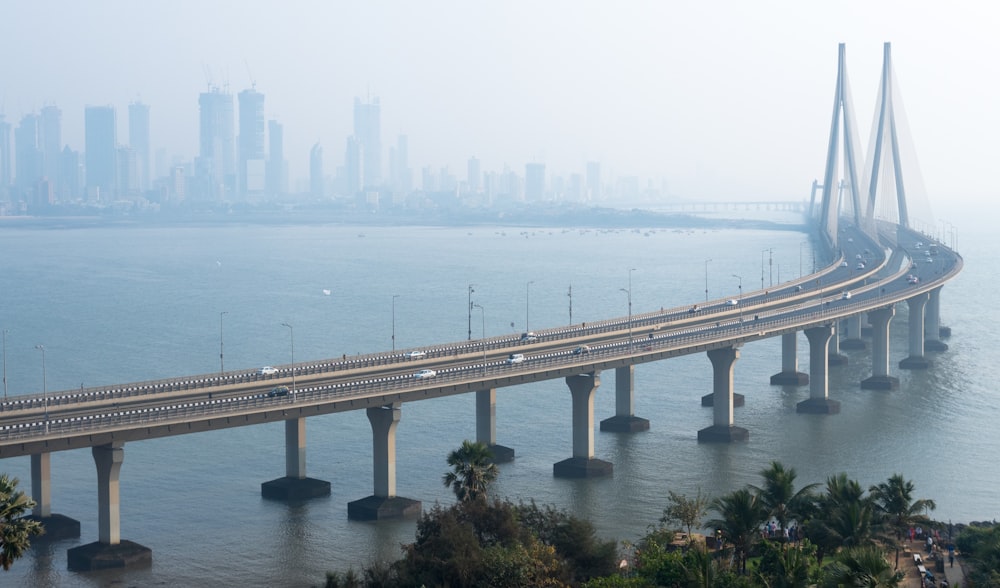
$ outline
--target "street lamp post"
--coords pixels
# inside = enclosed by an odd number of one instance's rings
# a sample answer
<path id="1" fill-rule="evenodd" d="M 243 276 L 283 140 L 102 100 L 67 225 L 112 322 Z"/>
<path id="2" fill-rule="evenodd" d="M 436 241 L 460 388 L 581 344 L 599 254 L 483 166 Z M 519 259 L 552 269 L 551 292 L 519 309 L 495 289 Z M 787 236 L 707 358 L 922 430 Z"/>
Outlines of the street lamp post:
<path id="1" fill-rule="evenodd" d="M 739 275 L 733 274 L 731 275 L 739 280 L 739 296 L 738 300 L 739 314 L 739 321 L 741 325 L 743 321 L 742 316 L 742 310 L 743 306 L 742 301 L 742 277 Z"/>
<path id="2" fill-rule="evenodd" d="M 49 429 L 48 401 L 47 394 L 46 371 L 45 356 L 45 348 L 42 344 L 38 344 L 34 347 L 41 351 L 42 362 L 43 382 L 44 411 L 45 427 L 45 432 L 48 433 Z"/>
<path id="3" fill-rule="evenodd" d="M 3 342 L 3 370 L 2 377 L 4 392 L 4 399 L 6 400 L 8 396 L 7 391 L 6 368 L 6 335 L 8 332 L 7 328 L 2 330 Z"/>
<path id="4" fill-rule="evenodd" d="M 224 350 L 223 327 L 223 318 L 228 312 L 223 310 L 220 314 L 220 376 L 224 376 Z"/>
<path id="5" fill-rule="evenodd" d="M 525 332 L 530 332 L 529 321 L 530 299 L 530 285 L 534 283 L 533 281 L 528 281 L 526 284 L 526 313 Z"/>
<path id="6" fill-rule="evenodd" d="M 482 319 L 482 336 L 483 364 L 483 374 L 486 375 L 486 361 L 487 353 L 485 331 L 485 311 L 484 307 L 477 303 L 473 306 L 481 311 Z"/>
<path id="7" fill-rule="evenodd" d="M 291 356 L 292 387 L 292 392 L 294 393 L 296 388 L 295 379 L 295 372 L 294 349 L 294 329 L 290 324 L 286 323 L 281 323 L 283 326 L 288 328 L 290 332 Z"/>
<path id="8" fill-rule="evenodd" d="M 570 285 L 568 289 L 569 305 L 569 324 L 571 325 L 573 324 L 572 315 L 572 285 Z"/>
<path id="9" fill-rule="evenodd" d="M 400 296 L 395 294 L 392 297 L 392 335 L 391 333 L 392 350 L 395 351 L 395 305 L 396 299 Z"/>
<path id="10" fill-rule="evenodd" d="M 473 305 L 471 298 L 471 296 L 474 291 L 475 284 L 469 284 L 468 289 L 468 340 L 471 340 L 471 316 Z"/>
<path id="11" fill-rule="evenodd" d="M 773 248 L 768 248 L 768 280 L 769 288 L 773 286 L 774 282 L 773 267 L 774 269 L 773 256 Z"/>
<path id="12" fill-rule="evenodd" d="M 713 259 L 707 259 L 704 261 L 705 267 L 705 301 L 707 302 L 709 299 L 708 274 L 708 265 Z"/>

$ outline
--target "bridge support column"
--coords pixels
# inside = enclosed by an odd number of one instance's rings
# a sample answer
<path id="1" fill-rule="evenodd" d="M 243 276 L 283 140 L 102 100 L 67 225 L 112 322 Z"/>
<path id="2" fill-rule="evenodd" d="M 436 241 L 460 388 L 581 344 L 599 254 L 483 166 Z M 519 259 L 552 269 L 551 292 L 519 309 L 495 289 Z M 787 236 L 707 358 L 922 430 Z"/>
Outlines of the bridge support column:
<path id="1" fill-rule="evenodd" d="M 907 299 L 908 311 L 909 356 L 899 362 L 899 368 L 904 369 L 925 369 L 929 367 L 930 363 L 924 355 L 924 347 L 925 309 L 930 296 L 926 292 Z"/>
<path id="2" fill-rule="evenodd" d="M 735 362 L 739 357 L 739 350 L 735 347 L 727 347 L 706 352 L 713 366 L 713 425 L 698 432 L 698 442 L 728 442 L 749 440 L 749 433 L 746 429 L 734 426 L 733 375 Z"/>
<path id="3" fill-rule="evenodd" d="M 120 471 L 124 456 L 123 443 L 117 442 L 93 447 L 92 452 L 97 470 L 98 492 L 98 519 L 99 541 L 68 549 L 68 569 L 75 571 L 86 571 L 144 565 L 150 565 L 152 561 L 152 550 L 146 547 L 120 538 Z"/>
<path id="4" fill-rule="evenodd" d="M 331 492 L 330 482 L 306 477 L 306 421 L 304 417 L 285 420 L 286 475 L 282 478 L 278 478 L 261 484 L 261 493 L 264 498 L 278 500 L 302 500 L 322 496 L 328 496 Z"/>
<path id="5" fill-rule="evenodd" d="M 808 384 L 810 380 L 809 374 L 802 373 L 798 371 L 797 351 L 797 332 L 793 332 L 782 335 L 782 368 L 781 372 L 770 377 L 770 385 L 798 386 Z"/>
<path id="6" fill-rule="evenodd" d="M 348 518 L 356 520 L 372 520 L 410 518 L 419 516 L 421 509 L 421 502 L 414 500 L 396 496 L 396 466 L 395 431 L 401 416 L 401 404 L 397 402 L 381 407 L 370 408 L 366 410 L 373 432 L 373 463 L 374 495 L 348 503 Z"/>
<path id="7" fill-rule="evenodd" d="M 75 538 L 80 536 L 80 522 L 67 516 L 51 513 L 51 453 L 31 454 L 31 495 L 36 504 L 28 518 L 41 522 L 44 526 L 45 533 L 32 539 L 32 543 L 54 541 L 69 538 Z"/>
<path id="8" fill-rule="evenodd" d="M 496 388 L 492 388 L 485 390 L 476 391 L 476 440 L 486 445 L 491 450 L 493 463 L 503 463 L 513 461 L 515 453 L 513 448 L 503 446 L 496 443 Z"/>
<path id="9" fill-rule="evenodd" d="M 840 323 L 833 325 L 834 331 L 829 343 L 828 366 L 840 365 L 844 365 L 848 363 L 848 357 L 845 355 L 840 353 L 840 344 L 839 333 L 841 329 Z"/>
<path id="10" fill-rule="evenodd" d="M 873 310 L 868 313 L 873 331 L 872 356 L 872 363 L 873 375 L 861 382 L 861 388 L 866 389 L 889 390 L 898 388 L 898 379 L 889 375 L 889 324 L 894 314 L 894 307 L 890 307 Z"/>
<path id="11" fill-rule="evenodd" d="M 624 366 L 615 369 L 616 416 L 600 421 L 600 431 L 619 432 L 625 432 L 629 433 L 648 430 L 650 425 L 648 420 L 634 415 L 634 365 Z"/>
<path id="12" fill-rule="evenodd" d="M 834 326 L 828 325 L 806 329 L 805 333 L 810 345 L 810 398 L 798 403 L 796 409 L 798 413 L 823 414 L 835 414 L 840 412 L 840 405 L 839 401 L 828 399 L 828 372 L 829 342 L 835 333 Z"/>
<path id="13" fill-rule="evenodd" d="M 854 315 L 846 318 L 847 327 L 844 339 L 839 343 L 839 347 L 843 349 L 854 350 L 858 350 L 865 349 L 866 345 L 862 338 L 861 327 L 861 315 Z"/>
<path id="14" fill-rule="evenodd" d="M 565 377 L 572 396 L 572 423 L 573 457 L 556 463 L 553 468 L 554 476 L 566 478 L 585 478 L 611 475 L 613 471 L 613 463 L 594 458 L 594 427 L 593 406 L 595 393 L 600 384 L 599 371 L 591 374 L 582 374 Z"/>
<path id="15" fill-rule="evenodd" d="M 948 345 L 941 340 L 941 338 L 950 335 L 950 329 L 941 327 L 940 322 L 940 294 L 943 286 L 932 289 L 929 293 L 929 302 L 925 311 L 925 336 L 926 334 L 925 347 L 926 350 L 940 352 L 948 349 Z"/>

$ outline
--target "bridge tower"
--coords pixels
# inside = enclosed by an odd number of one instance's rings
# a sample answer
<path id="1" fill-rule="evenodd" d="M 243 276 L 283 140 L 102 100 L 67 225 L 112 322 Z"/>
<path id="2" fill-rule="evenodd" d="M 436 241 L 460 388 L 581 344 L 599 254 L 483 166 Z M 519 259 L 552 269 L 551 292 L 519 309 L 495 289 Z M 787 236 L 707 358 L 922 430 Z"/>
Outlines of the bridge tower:
<path id="1" fill-rule="evenodd" d="M 899 136 L 896 117 L 893 105 L 893 75 L 891 61 L 891 43 L 887 42 L 884 45 L 882 72 L 879 93 L 879 102 L 873 134 L 873 148 L 870 153 L 870 161 L 866 166 L 868 171 L 867 216 L 870 220 L 875 218 L 876 195 L 883 162 L 892 165 L 892 178 L 894 182 L 896 197 L 897 224 L 904 228 L 910 228 L 908 210 L 905 195 L 905 188 L 900 157 Z"/>
<path id="2" fill-rule="evenodd" d="M 836 248 L 838 229 L 837 225 L 841 204 L 841 199 L 838 189 L 840 183 L 838 178 L 841 126 L 843 126 L 844 165 L 847 176 L 847 187 L 850 199 L 848 203 L 855 223 L 860 227 L 864 227 L 862 213 L 866 210 L 862 205 L 858 188 L 859 184 L 856 157 L 858 150 L 856 123 L 846 70 L 845 46 L 842 42 L 839 46 L 838 61 L 838 70 L 827 158 L 823 183 L 820 216 L 820 230 Z"/>

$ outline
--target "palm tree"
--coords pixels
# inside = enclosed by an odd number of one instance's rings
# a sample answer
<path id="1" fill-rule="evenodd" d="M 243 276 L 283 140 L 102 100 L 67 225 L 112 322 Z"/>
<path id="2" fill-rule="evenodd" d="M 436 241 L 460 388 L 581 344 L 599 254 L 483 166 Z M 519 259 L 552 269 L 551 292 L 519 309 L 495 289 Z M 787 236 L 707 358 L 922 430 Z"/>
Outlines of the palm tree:
<path id="1" fill-rule="evenodd" d="M 857 481 L 848 479 L 845 473 L 827 478 L 826 493 L 817 500 L 817 513 L 809 522 L 807 529 L 808 536 L 818 546 L 817 557 L 820 563 L 827 552 L 833 553 L 841 547 L 870 545 L 873 541 L 873 526 L 874 508 L 872 498 L 864 496 L 864 491 Z"/>
<path id="2" fill-rule="evenodd" d="M 774 461 L 769 468 L 763 470 L 759 473 L 764 479 L 764 484 L 762 488 L 751 486 L 757 493 L 762 504 L 766 507 L 768 516 L 775 518 L 779 525 L 782 538 L 790 520 L 809 514 L 813 501 L 811 492 L 819 484 L 810 484 L 797 491 L 795 489 L 796 472 L 794 468 L 785 468 L 780 462 Z"/>
<path id="3" fill-rule="evenodd" d="M 5 571 L 10 569 L 15 560 L 19 559 L 30 546 L 30 538 L 44 532 L 41 523 L 34 520 L 22 518 L 27 511 L 35 506 L 35 502 L 16 489 L 19 482 L 18 478 L 11 478 L 6 474 L 0 474 L 0 565 Z"/>
<path id="4" fill-rule="evenodd" d="M 929 521 L 924 512 L 936 509 L 936 503 L 929 499 L 913 500 L 914 484 L 910 481 L 904 479 L 902 474 L 894 474 L 887 481 L 871 487 L 869 491 L 873 498 L 876 511 L 880 519 L 888 528 L 895 540 L 895 568 L 899 568 L 899 546 L 904 535 L 912 524 L 925 523 Z"/>
<path id="5" fill-rule="evenodd" d="M 766 520 L 767 514 L 766 508 L 760 501 L 758 496 L 747 489 L 740 489 L 718 498 L 713 501 L 710 509 L 718 513 L 721 517 L 708 522 L 710 526 L 722 531 L 724 539 L 733 544 L 739 571 L 745 572 L 747 556 L 758 534 L 761 524 Z"/>
<path id="6" fill-rule="evenodd" d="M 453 451 L 447 456 L 447 463 L 453 469 L 442 477 L 444 485 L 453 489 L 459 501 L 486 500 L 488 487 L 496 478 L 499 472 L 497 467 L 492 461 L 492 453 L 485 443 L 465 440 L 460 448 Z"/>
<path id="7" fill-rule="evenodd" d="M 903 577 L 902 572 L 894 572 L 885 558 L 885 554 L 878 548 L 873 546 L 853 547 L 846 549 L 839 554 L 836 562 L 828 566 L 825 585 L 830 588 L 846 587 L 851 588 L 896 588 L 900 583 Z"/>

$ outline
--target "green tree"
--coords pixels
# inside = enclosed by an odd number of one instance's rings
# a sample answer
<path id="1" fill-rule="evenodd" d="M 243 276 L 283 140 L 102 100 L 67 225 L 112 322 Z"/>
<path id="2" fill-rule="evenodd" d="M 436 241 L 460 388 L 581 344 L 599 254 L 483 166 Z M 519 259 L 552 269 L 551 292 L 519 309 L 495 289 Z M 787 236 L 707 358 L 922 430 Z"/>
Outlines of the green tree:
<path id="1" fill-rule="evenodd" d="M 22 517 L 35 506 L 35 502 L 16 489 L 20 481 L 16 478 L 11 478 L 6 474 L 0 474 L 0 566 L 6 571 L 10 569 L 14 562 L 21 557 L 30 546 L 31 537 L 41 535 L 44 531 L 40 522 Z"/>
<path id="2" fill-rule="evenodd" d="M 718 498 L 713 501 L 710 509 L 718 514 L 720 518 L 711 520 L 709 524 L 714 528 L 722 530 L 724 540 L 732 544 L 734 549 L 738 571 L 746 573 L 746 562 L 750 550 L 759 535 L 759 529 L 766 519 L 768 511 L 757 495 L 744 488 Z"/>
<path id="3" fill-rule="evenodd" d="M 817 510 L 806 526 L 806 533 L 817 547 L 816 553 L 817 561 L 821 564 L 826 553 L 834 553 L 841 547 L 871 545 L 874 541 L 874 506 L 871 498 L 864 496 L 864 490 L 857 481 L 848 479 L 845 473 L 827 478 L 826 492 L 817 499 Z"/>
<path id="4" fill-rule="evenodd" d="M 927 499 L 920 499 L 914 500 L 913 493 L 915 488 L 913 482 L 905 479 L 902 474 L 894 474 L 887 481 L 871 487 L 869 491 L 874 501 L 875 508 L 880 522 L 884 524 L 895 544 L 895 568 L 898 569 L 900 545 L 903 537 L 911 526 L 918 523 L 926 524 L 929 520 L 925 513 L 936 508 L 935 501 Z"/>
<path id="5" fill-rule="evenodd" d="M 700 526 L 701 522 L 707 511 L 710 500 L 702 495 L 699 487 L 696 497 L 689 500 L 685 495 L 676 493 L 668 490 L 668 505 L 659 521 L 664 524 L 675 523 L 682 525 L 686 530 L 689 544 L 693 543 L 692 531 L 695 526 Z"/>
<path id="6" fill-rule="evenodd" d="M 813 501 L 812 491 L 819 484 L 811 484 L 795 491 L 795 480 L 797 476 L 794 468 L 785 468 L 780 462 L 774 461 L 770 466 L 759 473 L 765 481 L 761 487 L 751 486 L 757 493 L 761 502 L 767 511 L 767 515 L 774 518 L 777 522 L 781 532 L 779 536 L 783 538 L 790 521 L 796 518 L 803 518 L 811 512 Z"/>
<path id="7" fill-rule="evenodd" d="M 481 442 L 473 442 L 465 439 L 460 448 L 453 451 L 447 456 L 447 463 L 453 469 L 442 477 L 444 485 L 453 489 L 459 501 L 486 500 L 488 488 L 498 475 L 498 468 L 492 461 L 492 454 L 487 445 Z"/>
<path id="8" fill-rule="evenodd" d="M 845 549 L 838 554 L 834 563 L 827 567 L 825 575 L 824 585 L 828 588 L 897 588 L 904 577 L 902 572 L 895 571 L 886 559 L 883 551 L 875 546 L 864 547 L 850 547 Z"/>
<path id="9" fill-rule="evenodd" d="M 806 541 L 799 547 L 788 548 L 775 542 L 763 542 L 761 556 L 754 575 L 757 584 L 769 588 L 805 588 L 812 584 L 810 577 L 811 569 L 810 565 L 815 547 Z"/>

